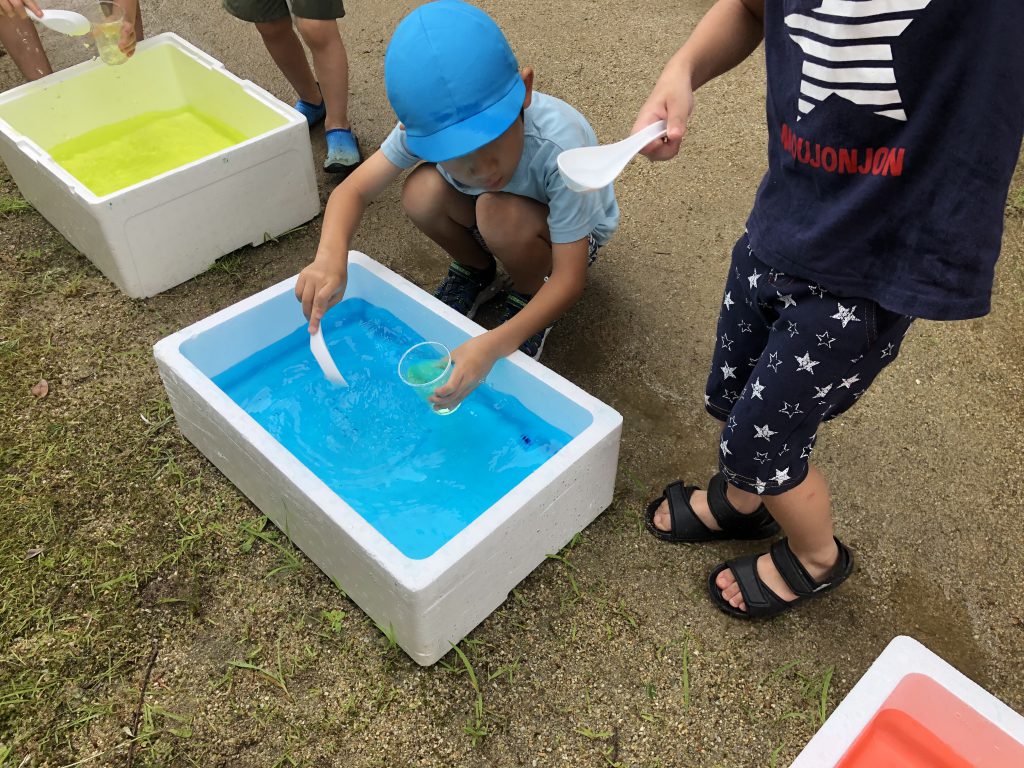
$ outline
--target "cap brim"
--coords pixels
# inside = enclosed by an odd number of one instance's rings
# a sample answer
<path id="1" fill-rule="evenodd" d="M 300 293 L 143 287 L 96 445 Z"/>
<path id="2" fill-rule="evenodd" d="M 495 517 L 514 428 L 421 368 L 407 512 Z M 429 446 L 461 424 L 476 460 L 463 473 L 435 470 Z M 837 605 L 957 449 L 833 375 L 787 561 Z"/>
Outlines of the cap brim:
<path id="1" fill-rule="evenodd" d="M 501 136 L 513 123 L 522 109 L 526 94 L 526 88 L 521 78 L 517 77 L 515 83 L 506 95 L 486 109 L 467 119 L 428 136 L 414 136 L 406 133 L 406 143 L 412 153 L 428 162 L 442 162 L 469 154 Z"/>

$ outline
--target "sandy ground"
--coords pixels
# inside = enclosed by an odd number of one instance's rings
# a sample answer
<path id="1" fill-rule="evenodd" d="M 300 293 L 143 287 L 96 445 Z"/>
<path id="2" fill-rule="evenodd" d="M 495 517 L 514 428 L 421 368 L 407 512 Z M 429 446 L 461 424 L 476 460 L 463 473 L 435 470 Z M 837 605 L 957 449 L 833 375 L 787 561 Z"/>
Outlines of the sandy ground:
<path id="1" fill-rule="evenodd" d="M 657 543 L 637 523 L 644 499 L 676 476 L 703 483 L 714 470 L 716 435 L 700 404 L 729 251 L 742 226 L 764 167 L 763 64 L 759 55 L 701 92 L 682 157 L 668 165 L 632 164 L 617 186 L 624 221 L 592 271 L 587 293 L 550 337 L 544 363 L 618 409 L 625 418 L 616 501 L 565 554 L 578 590 L 559 561 L 544 563 L 463 645 L 479 679 L 479 698 L 455 654 L 425 670 L 398 653 L 302 554 L 250 533 L 260 514 L 176 431 L 148 348 L 159 338 L 296 272 L 313 256 L 320 219 L 278 243 L 243 250 L 207 273 L 152 300 L 124 299 L 34 211 L 0 214 L 0 583 L 0 765 L 405 766 L 762 766 L 787 764 L 892 637 L 909 633 L 1020 711 L 1024 710 L 1024 540 L 1019 522 L 1023 485 L 1024 178 L 1014 179 L 991 315 L 968 323 L 916 323 L 900 356 L 851 413 L 822 430 L 815 457 L 832 483 L 838 534 L 857 552 L 858 572 L 835 596 L 768 624 L 749 626 L 720 615 L 704 597 L 704 578 L 714 563 L 754 548 L 736 544 L 681 548 Z M 710 2 L 601 3 L 483 2 L 502 25 L 523 63 L 536 68 L 538 89 L 564 98 L 588 115 L 602 141 L 624 136 L 654 77 Z M 144 3 L 148 33 L 175 31 L 284 100 L 294 99 L 252 28 L 228 17 L 212 2 L 162 0 Z M 378 145 L 393 124 L 382 87 L 382 55 L 390 32 L 411 3 L 354 2 L 342 27 L 352 63 L 352 118 L 365 149 Z M 443 255 L 402 219 L 396 186 L 371 207 L 354 245 L 429 290 L 446 270 Z M 44 41 L 56 65 L 74 63 L 82 53 L 49 33 Z M 0 91 L 20 82 L 9 56 L 0 58 Z M 28 390 L 40 377 L 50 380 L 49 397 L 37 401 Z M 323 133 L 314 133 L 314 154 L 323 157 Z M 0 193 L 17 194 L 5 172 Z"/>

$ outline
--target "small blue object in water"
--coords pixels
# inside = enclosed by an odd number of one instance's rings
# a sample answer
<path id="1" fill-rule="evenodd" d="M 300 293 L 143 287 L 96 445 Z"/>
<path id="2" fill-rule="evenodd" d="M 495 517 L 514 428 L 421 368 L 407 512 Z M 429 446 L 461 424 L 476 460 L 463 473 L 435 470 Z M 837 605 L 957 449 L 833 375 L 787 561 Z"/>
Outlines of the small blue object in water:
<path id="1" fill-rule="evenodd" d="M 485 385 L 477 388 L 453 415 L 437 416 L 397 376 L 397 363 L 405 349 L 424 339 L 390 313 L 359 299 L 347 299 L 330 311 L 324 322 L 332 356 L 350 386 L 344 390 L 327 382 L 312 355 L 305 326 L 216 376 L 213 381 L 278 441 L 406 556 L 416 559 L 427 558 L 568 443 L 572 437 L 539 418 L 516 399 Z"/>

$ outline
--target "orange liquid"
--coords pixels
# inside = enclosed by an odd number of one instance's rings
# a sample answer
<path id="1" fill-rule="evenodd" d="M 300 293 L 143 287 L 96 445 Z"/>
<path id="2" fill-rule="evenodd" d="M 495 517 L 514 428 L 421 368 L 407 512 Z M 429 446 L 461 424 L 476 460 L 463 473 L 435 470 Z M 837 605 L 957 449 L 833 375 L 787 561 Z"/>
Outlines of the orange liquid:
<path id="1" fill-rule="evenodd" d="M 1022 768 L 1024 764 L 1024 746 L 933 679 L 923 674 L 913 673 L 905 676 L 838 763 L 837 768 Z"/>

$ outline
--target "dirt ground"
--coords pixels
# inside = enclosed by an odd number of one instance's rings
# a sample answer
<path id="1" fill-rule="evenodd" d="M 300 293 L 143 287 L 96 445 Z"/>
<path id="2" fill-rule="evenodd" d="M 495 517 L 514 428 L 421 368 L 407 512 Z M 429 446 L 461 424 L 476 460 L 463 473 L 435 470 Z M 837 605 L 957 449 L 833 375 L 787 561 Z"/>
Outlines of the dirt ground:
<path id="1" fill-rule="evenodd" d="M 557 559 L 544 563 L 460 645 L 476 676 L 452 653 L 432 668 L 419 668 L 400 652 L 206 460 L 179 435 L 150 351 L 157 339 L 299 271 L 313 255 L 321 220 L 276 242 L 236 252 L 188 283 L 149 300 L 127 300 L 20 198 L 6 170 L 0 172 L 0 766 L 47 766 L 771 766 L 788 764 L 890 639 L 902 633 L 916 637 L 1014 708 L 1024 712 L 1024 541 L 1020 521 L 1024 484 L 1024 179 L 1019 169 L 1011 193 L 991 315 L 968 323 L 916 323 L 900 356 L 854 410 L 822 431 L 815 457 L 832 483 L 838 534 L 857 552 L 858 572 L 836 595 L 771 623 L 748 626 L 721 615 L 703 593 L 707 570 L 724 558 L 755 549 L 744 545 L 667 546 L 647 535 L 639 521 L 644 499 L 674 477 L 703 482 L 714 471 L 716 435 L 700 404 L 730 247 L 741 230 L 765 164 L 763 63 L 759 55 L 701 92 L 682 157 L 670 164 L 633 163 L 617 186 L 624 221 L 590 275 L 587 293 L 550 337 L 543 362 L 623 413 L 624 429 L 615 502 Z M 579 107 L 605 142 L 625 135 L 657 72 L 711 2 L 488 2 L 481 3 L 501 23 L 523 63 L 537 69 L 537 87 Z M 143 2 L 148 33 L 177 32 L 286 101 L 294 98 L 251 27 L 234 21 L 210 1 Z M 342 26 L 352 62 L 352 118 L 365 149 L 376 147 L 393 124 L 382 86 L 382 56 L 390 31 L 412 3 L 354 2 Z M 397 186 L 371 207 L 353 245 L 429 290 L 446 270 L 446 260 L 401 216 Z M 48 33 L 44 42 L 59 67 L 81 59 L 81 51 Z M 9 57 L 1 57 L 0 91 L 20 83 Z M 41 378 L 50 384 L 46 398 L 29 392 Z M 314 154 L 323 158 L 323 132 L 314 132 Z"/>

